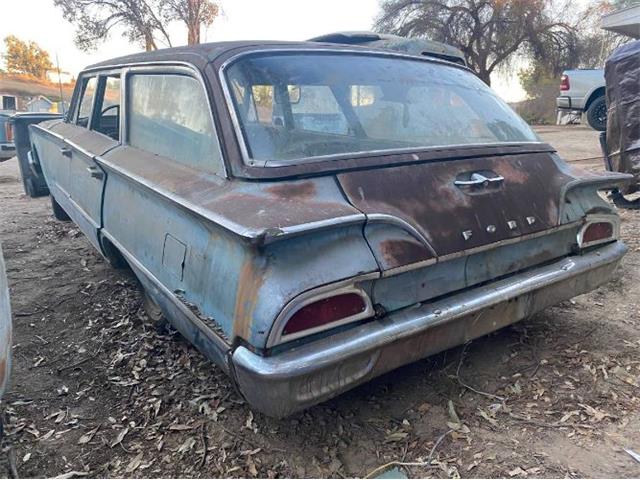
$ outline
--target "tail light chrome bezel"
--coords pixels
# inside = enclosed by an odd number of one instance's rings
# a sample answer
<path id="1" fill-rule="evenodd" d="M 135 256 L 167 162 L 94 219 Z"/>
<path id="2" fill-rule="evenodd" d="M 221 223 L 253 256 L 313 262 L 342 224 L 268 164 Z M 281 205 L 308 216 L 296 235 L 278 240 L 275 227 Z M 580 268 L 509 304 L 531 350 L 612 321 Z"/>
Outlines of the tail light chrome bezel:
<path id="1" fill-rule="evenodd" d="M 375 316 L 375 310 L 370 297 L 359 282 L 373 279 L 379 277 L 378 272 L 361 276 L 345 282 L 334 283 L 304 292 L 286 304 L 276 319 L 267 340 L 267 349 L 271 347 L 328 330 L 353 322 Z M 326 324 L 289 334 L 284 333 L 285 327 L 294 314 L 306 306 L 321 300 L 349 293 L 355 293 L 361 297 L 365 307 L 363 311 L 356 314 Z"/>
<path id="2" fill-rule="evenodd" d="M 620 235 L 620 219 L 617 215 L 595 214 L 586 216 L 583 224 L 580 228 L 577 234 L 577 244 L 580 249 L 582 249 L 610 242 L 618 239 Z M 585 241 L 584 238 L 585 234 L 590 226 L 599 223 L 607 223 L 612 225 L 612 234 L 608 237 L 590 241 Z"/>

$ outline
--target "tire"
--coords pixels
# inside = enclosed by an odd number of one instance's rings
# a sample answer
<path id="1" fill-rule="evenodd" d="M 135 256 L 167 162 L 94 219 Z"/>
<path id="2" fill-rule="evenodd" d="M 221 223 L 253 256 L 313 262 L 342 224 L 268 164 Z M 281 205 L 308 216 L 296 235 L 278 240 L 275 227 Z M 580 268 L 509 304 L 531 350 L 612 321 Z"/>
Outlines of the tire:
<path id="1" fill-rule="evenodd" d="M 36 189 L 33 181 L 31 178 L 27 178 L 24 184 L 25 190 L 25 192 L 29 197 L 34 198 L 37 196 L 36 193 Z"/>
<path id="2" fill-rule="evenodd" d="M 70 221 L 71 219 L 60 205 L 55 199 L 52 194 L 50 197 L 53 214 L 53 215 L 57 220 L 62 221 Z"/>
<path id="3" fill-rule="evenodd" d="M 629 200 L 621 193 L 617 189 L 610 194 L 610 198 L 617 207 L 623 209 L 636 210 L 640 210 L 640 198 L 633 200 Z"/>
<path id="4" fill-rule="evenodd" d="M 605 131 L 607 122 L 607 111 L 606 100 L 604 94 L 595 99 L 590 105 L 586 112 L 587 120 L 590 126 L 594 129 L 598 131 Z"/>
<path id="5" fill-rule="evenodd" d="M 172 327 L 164 315 L 160 307 L 144 289 L 143 298 L 143 307 L 148 317 L 155 326 L 157 332 L 161 334 L 166 334 L 172 332 Z"/>

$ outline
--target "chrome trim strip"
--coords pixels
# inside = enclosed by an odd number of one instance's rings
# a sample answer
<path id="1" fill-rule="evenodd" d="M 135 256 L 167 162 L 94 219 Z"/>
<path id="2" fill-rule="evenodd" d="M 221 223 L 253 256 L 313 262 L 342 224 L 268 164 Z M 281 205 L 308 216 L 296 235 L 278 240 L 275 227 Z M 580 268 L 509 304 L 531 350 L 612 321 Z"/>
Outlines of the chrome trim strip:
<path id="1" fill-rule="evenodd" d="M 86 157 L 93 160 L 96 156 L 97 155 L 93 154 L 84 148 L 72 141 L 64 138 L 64 142 L 79 153 Z M 109 148 L 109 151 L 113 149 L 113 148 L 117 148 L 119 145 L 113 145 L 115 146 Z M 100 132 L 91 131 L 94 133 L 98 133 Z M 115 140 L 111 139 L 111 140 L 115 142 Z M 82 128 L 84 127 L 79 127 Z"/>
<path id="2" fill-rule="evenodd" d="M 346 226 L 366 222 L 365 214 L 356 214 L 281 228 L 260 230 L 250 229 L 231 221 L 224 217 L 197 205 L 172 192 L 149 181 L 144 177 L 137 175 L 102 157 L 96 156 L 94 161 L 104 168 L 123 177 L 136 182 L 150 191 L 174 203 L 187 211 L 215 224 L 223 229 L 244 239 L 253 244 L 266 245 L 281 240 L 313 231 L 317 231 L 340 226 Z"/>
<path id="3" fill-rule="evenodd" d="M 440 263 L 457 258 L 474 254 L 500 247 L 517 243 L 524 241 L 541 237 L 571 228 L 576 228 L 582 224 L 582 220 L 577 221 L 565 224 L 538 232 L 508 239 L 501 240 L 496 242 L 467 249 L 438 257 L 434 259 L 430 259 L 406 265 L 383 271 L 382 277 L 386 277 L 416 269 L 436 263 Z"/>
<path id="4" fill-rule="evenodd" d="M 300 294 L 286 304 L 276 318 L 272 326 L 265 347 L 270 348 L 276 345 L 307 336 L 365 318 L 374 316 L 374 309 L 370 297 L 358 284 L 364 281 L 380 278 L 379 272 L 372 272 L 367 274 L 361 275 L 312 289 Z M 366 306 L 365 311 L 357 315 L 301 332 L 295 334 L 283 335 L 282 331 L 293 314 L 308 304 L 336 295 L 350 292 L 357 293 L 364 299 Z"/>
<path id="5" fill-rule="evenodd" d="M 466 147 L 485 147 L 493 145 L 501 146 L 534 145 L 542 145 L 546 143 L 539 141 L 505 142 L 501 143 L 486 143 L 455 145 L 447 145 L 416 147 L 396 149 L 385 149 L 307 157 L 285 161 L 276 159 L 268 160 L 256 160 L 250 157 L 241 125 L 226 78 L 225 71 L 234 62 L 243 57 L 257 54 L 311 52 L 316 53 L 320 52 L 324 53 L 355 54 L 368 56 L 389 57 L 440 64 L 446 67 L 462 69 L 474 74 L 468 67 L 428 57 L 419 57 L 397 52 L 388 52 L 372 49 L 366 49 L 358 50 L 354 49 L 320 48 L 297 48 L 256 48 L 236 54 L 224 61 L 218 70 L 218 74 L 227 106 L 240 148 L 244 164 L 250 166 L 272 167 L 293 166 L 308 163 L 315 163 L 330 160 L 355 158 L 367 156 L 385 155 L 403 153 L 409 153 Z"/>
<path id="6" fill-rule="evenodd" d="M 263 243 L 265 245 L 275 242 L 283 238 L 289 238 L 305 234 L 314 231 L 318 231 L 339 226 L 346 226 L 359 224 L 366 222 L 366 216 L 361 213 L 354 214 L 322 220 L 286 227 L 271 229 L 267 230 L 268 235 L 265 235 Z"/>
<path id="7" fill-rule="evenodd" d="M 367 214 L 367 224 L 370 220 L 373 223 L 383 223 L 397 226 L 421 242 L 429 251 L 432 256 L 437 257 L 436 250 L 430 245 L 428 238 L 416 228 L 406 221 L 394 215 L 378 213 L 371 214 Z"/>
<path id="8" fill-rule="evenodd" d="M 454 320 L 470 318 L 474 323 L 480 319 L 479 315 L 511 300 L 525 298 L 520 300 L 524 309 L 517 317 L 509 318 L 507 323 L 513 323 L 549 305 L 593 289 L 604 282 L 628 249 L 619 241 L 586 254 L 566 257 L 548 265 L 429 303 L 407 308 L 387 316 L 384 320 L 369 322 L 352 329 L 309 343 L 269 357 L 259 356 L 241 345 L 233 352 L 232 361 L 240 390 L 251 405 L 269 415 L 283 416 L 325 400 L 398 366 L 439 351 L 443 348 L 420 340 L 425 332 L 438 325 L 450 324 L 450 328 L 457 328 Z M 392 355 L 395 363 L 390 367 L 377 361 L 381 358 L 390 359 Z M 550 298 L 542 296 L 526 298 L 542 290 L 541 295 L 549 294 Z M 420 344 L 424 349 L 419 352 L 405 350 L 414 349 Z M 505 312 L 514 313 L 508 307 Z"/>
<path id="9" fill-rule="evenodd" d="M 44 134 L 52 137 L 60 141 L 64 141 L 64 137 L 57 133 L 53 131 L 45 129 L 44 127 L 39 124 L 32 124 L 28 127 L 33 128 L 39 130 L 40 132 Z"/>
<path id="10" fill-rule="evenodd" d="M 585 217 L 583 226 L 581 227 L 576 236 L 577 243 L 579 248 L 585 248 L 595 246 L 601 244 L 610 242 L 619 238 L 620 234 L 620 226 L 621 222 L 619 216 L 614 214 L 606 215 L 608 214 L 590 214 Z M 610 237 L 586 243 L 584 243 L 583 237 L 588 227 L 592 224 L 601 222 L 604 223 L 610 223 L 612 226 L 612 236 Z"/>

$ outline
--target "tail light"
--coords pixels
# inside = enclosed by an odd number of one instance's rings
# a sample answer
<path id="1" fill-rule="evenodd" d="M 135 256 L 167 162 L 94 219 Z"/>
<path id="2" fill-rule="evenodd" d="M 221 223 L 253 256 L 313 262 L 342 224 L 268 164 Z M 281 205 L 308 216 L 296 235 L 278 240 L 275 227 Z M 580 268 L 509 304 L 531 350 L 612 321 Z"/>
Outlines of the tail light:
<path id="1" fill-rule="evenodd" d="M 5 137 L 7 142 L 9 143 L 13 143 L 13 127 L 11 123 L 7 121 L 4 125 L 5 129 Z"/>
<path id="2" fill-rule="evenodd" d="M 619 235 L 619 220 L 615 217 L 608 216 L 606 217 L 601 217 L 589 216 L 577 235 L 578 247 L 583 248 L 608 242 L 617 239 Z"/>
<path id="3" fill-rule="evenodd" d="M 567 91 L 570 89 L 570 85 L 569 76 L 565 74 L 564 73 L 561 77 L 560 82 L 560 90 L 563 91 Z"/>
<path id="4" fill-rule="evenodd" d="M 301 299 L 296 299 L 293 305 L 289 305 L 283 311 L 274 324 L 275 337 L 269 342 L 270 346 L 275 344 L 282 343 L 362 319 L 374 316 L 374 310 L 368 295 L 358 287 L 351 285 L 350 286 L 306 295 Z"/>

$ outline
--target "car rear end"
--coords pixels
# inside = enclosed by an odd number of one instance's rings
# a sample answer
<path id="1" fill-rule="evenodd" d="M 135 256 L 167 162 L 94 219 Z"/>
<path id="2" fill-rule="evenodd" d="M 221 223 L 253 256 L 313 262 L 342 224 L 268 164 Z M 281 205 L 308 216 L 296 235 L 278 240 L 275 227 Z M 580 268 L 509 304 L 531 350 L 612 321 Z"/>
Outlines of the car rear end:
<path id="1" fill-rule="evenodd" d="M 0 111 L 0 162 L 12 158 L 16 153 L 15 145 L 13 139 L 13 133 L 9 121 L 10 115 L 14 112 Z"/>
<path id="2" fill-rule="evenodd" d="M 287 164 L 304 172 L 309 165 L 326 165 L 346 200 L 367 218 L 361 229 L 378 269 L 306 291 L 286 304 L 274 322 L 265 345 L 239 345 L 232 354 L 233 370 L 241 391 L 251 403 L 270 415 L 282 416 L 327 399 L 390 370 L 486 334 L 527 317 L 551 305 L 589 291 L 606 282 L 627 250 L 619 240 L 619 218 L 597 192 L 627 181 L 627 175 L 593 174 L 570 167 L 478 79 L 463 68 L 390 56 L 323 53 L 310 58 L 299 55 L 250 58 L 229 69 L 227 79 L 237 93 L 250 91 L 252 82 L 262 87 L 277 78 L 273 91 L 297 90 L 291 125 L 287 125 L 286 95 L 279 102 L 285 124 L 257 121 L 238 99 L 234 105 L 249 162 L 281 168 Z M 313 123 L 304 121 L 305 115 L 313 116 Z"/>

